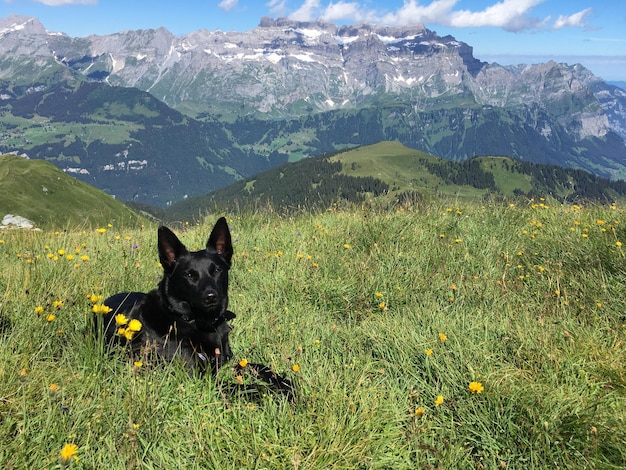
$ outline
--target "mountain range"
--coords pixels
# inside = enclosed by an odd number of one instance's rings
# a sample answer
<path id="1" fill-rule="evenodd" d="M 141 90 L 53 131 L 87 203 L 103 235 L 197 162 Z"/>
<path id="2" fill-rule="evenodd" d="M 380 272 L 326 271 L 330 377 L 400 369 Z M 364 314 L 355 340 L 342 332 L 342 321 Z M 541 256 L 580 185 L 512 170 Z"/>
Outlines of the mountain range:
<path id="1" fill-rule="evenodd" d="M 626 92 L 601 80 L 582 66 L 555 63 L 506 67 L 477 60 L 470 46 L 450 36 L 441 37 L 422 25 L 389 28 L 364 24 L 340 27 L 326 23 L 263 18 L 257 28 L 244 32 L 198 31 L 179 37 L 162 28 L 80 38 L 50 32 L 35 18 L 12 16 L 0 20 L 0 150 L 45 159 L 120 198 L 163 206 L 186 197 L 205 193 L 285 162 L 333 151 L 390 140 L 451 160 L 466 160 L 478 155 L 500 155 L 527 161 L 582 169 L 612 179 L 626 179 Z"/>

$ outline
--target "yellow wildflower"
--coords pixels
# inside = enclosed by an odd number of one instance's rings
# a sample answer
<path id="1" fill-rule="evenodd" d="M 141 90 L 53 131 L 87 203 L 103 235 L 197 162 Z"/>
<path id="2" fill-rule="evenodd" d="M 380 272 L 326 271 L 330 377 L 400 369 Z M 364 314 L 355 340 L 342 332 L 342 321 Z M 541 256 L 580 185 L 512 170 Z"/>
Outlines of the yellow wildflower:
<path id="1" fill-rule="evenodd" d="M 422 417 L 426 411 L 425 408 L 421 407 L 417 407 L 415 410 L 415 415 L 418 417 Z"/>
<path id="2" fill-rule="evenodd" d="M 113 310 L 109 307 L 103 304 L 98 304 L 97 302 L 92 308 L 93 313 L 100 314 L 106 314 L 112 311 Z"/>
<path id="3" fill-rule="evenodd" d="M 127 324 L 128 323 L 128 319 L 125 315 L 120 313 L 115 315 L 115 321 L 118 326 L 123 326 Z M 94 308 L 95 310 L 95 305 Z"/>
<path id="4" fill-rule="evenodd" d="M 484 389 L 483 385 L 479 382 L 474 381 L 469 383 L 469 391 L 473 394 L 478 394 L 482 393 Z"/>
<path id="5" fill-rule="evenodd" d="M 135 334 L 135 332 L 129 329 L 125 329 L 123 335 L 128 341 L 132 340 Z"/>
<path id="6" fill-rule="evenodd" d="M 128 330 L 132 331 L 133 332 L 138 332 L 140 331 L 142 327 L 142 323 L 138 320 L 136 319 L 132 319 L 128 324 Z"/>
<path id="7" fill-rule="evenodd" d="M 239 366 L 243 368 L 247 366 L 248 362 L 246 358 L 242 358 L 239 362 Z"/>
<path id="8" fill-rule="evenodd" d="M 71 443 L 66 443 L 60 452 L 60 457 L 64 465 L 67 465 L 74 456 L 75 459 L 78 449 L 78 445 Z"/>
<path id="9" fill-rule="evenodd" d="M 436 398 L 435 402 L 435 406 L 437 407 L 444 403 L 444 397 L 441 395 L 440 395 Z"/>

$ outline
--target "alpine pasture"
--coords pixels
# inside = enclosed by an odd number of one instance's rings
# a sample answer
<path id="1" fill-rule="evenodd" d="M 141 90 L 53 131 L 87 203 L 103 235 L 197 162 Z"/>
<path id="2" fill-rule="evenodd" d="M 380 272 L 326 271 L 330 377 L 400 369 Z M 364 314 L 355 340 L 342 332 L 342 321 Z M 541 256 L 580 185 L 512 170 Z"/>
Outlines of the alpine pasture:
<path id="1" fill-rule="evenodd" d="M 146 357 L 130 357 L 125 350 L 108 351 L 93 330 L 93 316 L 103 309 L 101 300 L 114 292 L 153 289 L 161 276 L 156 249 L 156 226 L 129 229 L 108 225 L 40 231 L 7 231 L 0 233 L 0 459 L 1 468 L 291 468 L 295 469 L 354 468 L 624 468 L 626 461 L 626 209 L 619 204 L 579 206 L 548 200 L 482 203 L 451 200 L 385 208 L 335 206 L 322 213 L 302 212 L 284 216 L 269 210 L 227 216 L 235 245 L 230 290 L 230 309 L 236 313 L 231 341 L 237 362 L 263 362 L 292 379 L 299 389 L 295 404 L 270 393 L 255 400 L 227 393 L 226 384 L 254 380 L 225 367 L 214 377 L 190 377 L 175 363 L 163 365 Z M 199 223 L 174 229 L 189 249 L 201 249 L 219 213 Z"/>

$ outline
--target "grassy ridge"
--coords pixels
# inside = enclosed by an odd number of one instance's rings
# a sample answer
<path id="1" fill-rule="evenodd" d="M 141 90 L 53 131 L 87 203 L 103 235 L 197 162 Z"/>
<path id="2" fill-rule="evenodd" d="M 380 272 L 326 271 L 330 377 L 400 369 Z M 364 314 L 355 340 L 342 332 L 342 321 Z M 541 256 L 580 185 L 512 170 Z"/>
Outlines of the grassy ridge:
<path id="1" fill-rule="evenodd" d="M 486 156 L 478 157 L 462 162 L 452 162 L 405 146 L 398 142 L 389 141 L 342 152 L 334 156 L 329 160 L 343 163 L 343 174 L 351 176 L 371 176 L 382 180 L 392 186 L 387 196 L 392 199 L 403 192 L 410 191 L 417 191 L 425 195 L 432 195 L 478 199 L 488 194 L 496 194 L 508 197 L 526 194 L 550 194 L 557 198 L 578 197 L 583 198 L 610 199 L 623 196 L 626 188 L 621 182 L 609 181 L 579 170 L 559 168 L 554 166 L 534 164 L 505 157 Z"/>
<path id="2" fill-rule="evenodd" d="M 30 160 L 13 155 L 0 156 L 0 218 L 8 213 L 25 217 L 35 222 L 38 227 L 61 229 L 82 224 L 88 227 L 101 224 L 104 220 L 119 225 L 135 226 L 146 221 L 125 205 L 100 190 L 64 173 L 49 163 L 41 160 Z"/>
<path id="3" fill-rule="evenodd" d="M 174 221 L 186 220 L 192 221 L 217 208 L 248 210 L 252 208 L 270 206 L 292 209 L 317 208 L 323 210 L 336 201 L 360 204 L 366 200 L 380 207 L 385 205 L 393 207 L 406 199 L 430 199 L 437 200 L 441 197 L 477 200 L 498 197 L 531 197 L 548 194 L 560 200 L 593 200 L 602 202 L 619 200 L 626 197 L 626 183 L 622 181 L 611 181 L 594 176 L 584 171 L 518 161 L 505 157 L 486 156 L 458 162 L 441 159 L 418 150 L 411 149 L 393 140 L 281 165 L 202 196 L 192 197 L 173 204 L 164 210 L 161 217 Z"/>
<path id="4" fill-rule="evenodd" d="M 185 376 L 178 367 L 133 364 L 123 353 L 106 356 L 100 343 L 90 334 L 91 294 L 104 295 L 120 290 L 151 289 L 159 279 L 154 230 L 132 231 L 113 227 L 104 233 L 6 233 L 0 245 L 4 266 L 0 274 L 0 462 L 4 468 L 54 467 L 65 444 L 76 443 L 78 461 L 69 461 L 74 468 L 472 468 L 622 468 L 626 463 L 626 320 L 624 314 L 625 208 L 613 206 L 578 207 L 536 200 L 525 205 L 482 205 L 450 202 L 405 207 L 393 213 L 357 209 L 295 214 L 287 218 L 268 212 L 229 217 L 236 249 L 231 283 L 231 307 L 237 314 L 231 339 L 237 358 L 268 363 L 297 382 L 301 398 L 294 406 L 267 396 L 259 403 L 223 396 L 210 378 L 196 379 Z M 214 218 L 180 234 L 190 249 L 203 247 Z M 219 375 L 224 382 L 235 381 L 232 371 L 225 369 Z M 473 395 L 469 383 L 478 381 L 485 389 Z"/>

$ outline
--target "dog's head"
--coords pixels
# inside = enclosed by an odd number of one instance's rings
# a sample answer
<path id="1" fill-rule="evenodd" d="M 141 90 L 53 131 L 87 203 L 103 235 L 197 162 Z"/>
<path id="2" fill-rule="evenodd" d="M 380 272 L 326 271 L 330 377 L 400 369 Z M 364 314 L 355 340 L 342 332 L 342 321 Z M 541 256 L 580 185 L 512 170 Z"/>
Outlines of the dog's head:
<path id="1" fill-rule="evenodd" d="M 216 223 L 203 250 L 191 252 L 183 245 L 171 230 L 163 226 L 158 229 L 158 246 L 160 261 L 164 270 L 164 278 L 161 285 L 162 294 L 171 312 L 185 321 L 195 323 L 200 330 L 211 331 L 233 315 L 227 312 L 228 300 L 228 273 L 233 253 L 230 231 L 226 221 L 223 216 Z"/>

